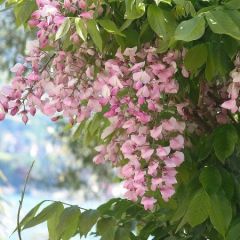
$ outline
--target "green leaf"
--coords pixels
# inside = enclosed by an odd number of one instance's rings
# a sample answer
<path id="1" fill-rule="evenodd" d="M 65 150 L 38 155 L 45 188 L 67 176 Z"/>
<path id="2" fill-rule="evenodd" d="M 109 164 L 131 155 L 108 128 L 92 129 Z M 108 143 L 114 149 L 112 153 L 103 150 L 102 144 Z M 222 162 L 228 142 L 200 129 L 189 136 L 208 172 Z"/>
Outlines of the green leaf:
<path id="1" fill-rule="evenodd" d="M 230 36 L 236 39 L 240 40 L 240 28 L 239 23 L 240 19 L 240 15 L 239 11 L 235 10 L 216 10 L 214 11 L 210 11 L 205 13 L 206 18 L 209 26 L 214 33 L 221 34 L 225 34 Z"/>
<path id="2" fill-rule="evenodd" d="M 187 223 L 188 223 L 193 227 L 194 227 L 204 222 L 208 217 L 208 210 L 210 206 L 209 202 L 209 198 L 207 194 L 204 189 L 200 189 L 195 193 L 188 206 L 185 214 L 177 228 L 176 232 L 177 232 Z M 183 213 L 180 208 L 179 211 L 178 209 L 179 213 L 178 215 L 180 216 Z M 176 219 L 179 217 L 175 218 L 174 216 L 174 219 Z"/>
<path id="3" fill-rule="evenodd" d="M 240 223 L 236 223 L 238 224 L 235 224 L 232 226 L 231 227 L 229 230 L 229 231 L 226 237 L 226 240 L 239 240 L 240 238 Z"/>
<path id="4" fill-rule="evenodd" d="M 184 217 L 184 221 L 188 222 L 192 227 L 194 227 L 204 222 L 208 217 L 209 202 L 209 198 L 206 192 L 202 189 L 195 194 L 190 203 L 187 211 L 185 216 Z"/>
<path id="5" fill-rule="evenodd" d="M 226 197 L 230 200 L 231 200 L 234 194 L 234 179 L 233 177 L 226 169 L 222 168 L 220 170 L 222 177 L 222 187 L 225 193 Z"/>
<path id="6" fill-rule="evenodd" d="M 14 13 L 16 18 L 16 22 L 17 26 L 19 26 L 26 23 L 31 16 L 32 12 L 37 9 L 36 1 L 32 0 L 27 0 L 29 1 L 23 1 L 18 4 L 14 7 Z"/>
<path id="7" fill-rule="evenodd" d="M 123 227 L 118 227 L 115 234 L 114 240 L 130 240 L 130 231 L 127 229 Z"/>
<path id="8" fill-rule="evenodd" d="M 61 238 L 63 240 L 67 240 L 71 238 L 77 231 L 79 223 L 79 218 L 81 213 L 79 208 L 76 206 L 72 206 L 67 208 L 65 208 L 60 217 L 59 223 L 57 227 L 58 238 L 57 239 Z"/>
<path id="9" fill-rule="evenodd" d="M 46 221 L 59 209 L 59 205 L 61 205 L 62 204 L 58 202 L 54 202 L 45 208 L 36 216 L 30 220 L 26 222 L 26 223 L 23 227 L 23 229 L 25 229 L 33 227 L 42 223 Z"/>
<path id="10" fill-rule="evenodd" d="M 201 161 L 206 159 L 210 154 L 212 150 L 213 145 L 212 142 L 213 140 L 212 135 L 206 135 L 208 136 L 203 136 L 200 140 L 198 144 L 197 153 L 198 151 L 198 161 Z"/>
<path id="11" fill-rule="evenodd" d="M 230 58 L 227 53 L 227 49 L 222 42 L 216 42 L 208 43 L 208 55 L 205 72 L 205 76 L 208 81 L 210 81 L 214 79 L 214 77 L 218 76 L 223 77 L 230 72 L 233 67 L 232 62 Z"/>
<path id="12" fill-rule="evenodd" d="M 147 15 L 148 21 L 150 26 L 157 35 L 161 38 L 166 40 L 167 39 L 168 39 L 172 36 L 176 26 L 176 24 L 175 20 L 172 15 L 153 4 L 148 7 Z"/>
<path id="13" fill-rule="evenodd" d="M 167 35 L 167 32 L 166 27 L 167 23 L 165 20 L 162 10 L 155 5 L 154 6 L 153 4 L 148 7 L 147 15 L 149 24 L 155 33 L 161 38 L 165 39 Z"/>
<path id="14" fill-rule="evenodd" d="M 22 227 L 23 226 L 34 218 L 37 212 L 40 207 L 45 201 L 43 201 L 41 202 L 31 209 L 25 216 L 21 221 L 20 223 L 20 227 Z M 14 233 L 17 229 L 17 228 L 14 230 Z"/>
<path id="15" fill-rule="evenodd" d="M 197 16 L 193 18 L 192 19 L 181 22 L 178 26 L 175 32 L 175 38 L 176 40 L 180 40 L 188 42 L 196 40 L 202 37 L 205 31 L 205 21 L 203 16 Z"/>
<path id="16" fill-rule="evenodd" d="M 222 195 L 215 194 L 210 197 L 210 203 L 209 214 L 211 222 L 216 230 L 217 230 L 224 238 L 229 227 L 230 223 L 232 219 L 232 210 L 231 203 L 227 200 L 225 196 L 223 195 Z"/>
<path id="17" fill-rule="evenodd" d="M 221 175 L 219 171 L 214 167 L 204 167 L 201 171 L 199 178 L 199 180 L 203 187 L 206 191 L 207 193 L 211 194 L 216 193 L 219 189 L 221 185 L 222 181 Z"/>
<path id="18" fill-rule="evenodd" d="M 71 26 L 71 22 L 69 18 L 66 18 L 62 24 L 59 28 L 56 34 L 55 39 L 56 40 L 60 39 L 61 38 L 67 34 Z"/>
<path id="19" fill-rule="evenodd" d="M 127 19 L 136 19 L 142 17 L 145 12 L 145 4 L 140 0 L 125 0 L 126 11 L 125 14 L 124 18 Z"/>
<path id="20" fill-rule="evenodd" d="M 97 234 L 101 236 L 101 240 L 114 240 L 115 233 L 116 231 L 117 223 L 115 219 L 111 217 L 106 217 L 99 219 L 99 221 L 97 223 Z"/>
<path id="21" fill-rule="evenodd" d="M 225 2 L 223 3 L 226 8 L 235 10 L 240 9 L 240 1 L 238 0 L 231 0 L 227 2 Z"/>
<path id="22" fill-rule="evenodd" d="M 83 212 L 80 217 L 79 228 L 80 234 L 86 236 L 92 228 L 96 223 L 99 217 L 99 212 L 96 210 L 87 210 Z"/>
<path id="23" fill-rule="evenodd" d="M 99 209 L 97 209 L 101 214 L 102 215 L 106 214 L 111 208 L 112 210 L 112 205 L 116 204 L 118 202 L 122 200 L 119 198 L 113 198 L 111 199 L 105 203 L 104 203 L 97 208 Z"/>
<path id="24" fill-rule="evenodd" d="M 206 63 L 208 54 L 208 50 L 206 44 L 200 44 L 196 45 L 190 49 L 188 51 L 184 59 L 184 63 L 186 68 L 191 72 L 194 73 L 201 67 Z"/>
<path id="25" fill-rule="evenodd" d="M 171 5 L 172 0 L 154 0 L 157 6 L 158 5 L 162 2 L 163 3 L 165 3 Z"/>
<path id="26" fill-rule="evenodd" d="M 215 53 L 211 44 L 210 46 L 209 44 L 208 49 L 208 55 L 206 65 L 205 72 L 205 76 L 208 81 L 211 81 L 217 74 L 217 66 L 216 62 Z"/>
<path id="27" fill-rule="evenodd" d="M 76 30 L 78 34 L 82 39 L 84 41 L 88 40 L 87 39 L 87 35 L 88 35 L 87 29 L 82 19 L 80 18 L 75 18 L 75 22 Z"/>
<path id="28" fill-rule="evenodd" d="M 108 32 L 114 34 L 119 35 L 124 37 L 125 35 L 122 33 L 121 32 L 118 28 L 114 22 L 108 19 L 104 19 L 102 20 L 98 20 L 98 23 Z"/>
<path id="29" fill-rule="evenodd" d="M 133 20 L 129 19 L 127 19 L 122 25 L 119 30 L 122 31 L 124 31 L 126 29 L 132 24 Z"/>
<path id="30" fill-rule="evenodd" d="M 100 33 L 99 29 L 95 20 L 88 20 L 87 23 L 87 28 L 90 35 L 94 43 L 99 49 L 101 51 L 102 51 L 103 45 L 102 39 Z"/>
<path id="31" fill-rule="evenodd" d="M 60 217 L 63 211 L 64 211 L 64 207 L 63 204 L 59 204 L 56 210 L 53 214 L 48 220 L 47 222 L 49 237 L 50 240 L 58 240 L 58 234 L 57 227 L 59 223 Z"/>
<path id="32" fill-rule="evenodd" d="M 214 136 L 213 145 L 215 152 L 216 155 L 220 161 L 224 163 L 226 159 L 226 158 L 230 157 L 233 153 L 235 148 L 235 144 L 236 144 L 238 140 L 238 136 L 235 127 L 232 125 L 225 125 L 220 127 L 215 131 Z"/>
<path id="33" fill-rule="evenodd" d="M 130 28 L 126 29 L 123 33 L 125 34 L 127 41 L 127 46 L 125 47 L 134 47 L 139 45 L 139 33 L 135 30 L 133 28 Z"/>

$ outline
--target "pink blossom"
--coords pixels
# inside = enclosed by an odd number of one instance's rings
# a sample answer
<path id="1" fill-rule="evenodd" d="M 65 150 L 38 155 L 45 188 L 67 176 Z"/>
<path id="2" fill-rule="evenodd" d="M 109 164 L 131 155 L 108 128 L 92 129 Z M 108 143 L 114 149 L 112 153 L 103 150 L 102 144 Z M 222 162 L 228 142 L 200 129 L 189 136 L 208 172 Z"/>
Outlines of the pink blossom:
<path id="1" fill-rule="evenodd" d="M 132 201 L 135 202 L 136 202 L 138 198 L 136 192 L 134 191 L 128 191 L 124 194 L 127 199 Z"/>
<path id="2" fill-rule="evenodd" d="M 155 163 L 151 163 L 148 167 L 148 174 L 152 176 L 156 176 L 157 172 L 157 171 L 159 164 L 158 162 L 153 162 Z"/>
<path id="3" fill-rule="evenodd" d="M 182 152 L 176 151 L 176 152 L 172 154 L 171 159 L 177 167 L 181 165 L 181 164 L 184 160 L 184 154 Z"/>
<path id="4" fill-rule="evenodd" d="M 145 147 L 147 148 L 142 148 L 141 151 L 141 157 L 146 160 L 149 160 L 153 153 L 154 153 L 154 149 L 149 148 Z"/>
<path id="5" fill-rule="evenodd" d="M 163 138 L 162 137 L 162 125 L 159 126 L 154 128 L 150 131 L 150 133 L 151 137 L 155 139 L 156 140 Z"/>
<path id="6" fill-rule="evenodd" d="M 81 17 L 85 19 L 93 19 L 93 17 L 94 11 L 90 10 L 91 11 L 83 12 L 81 13 L 80 16 Z"/>
<path id="7" fill-rule="evenodd" d="M 168 202 L 170 198 L 174 195 L 175 191 L 175 189 L 173 188 L 163 188 L 160 190 L 163 200 L 167 202 L 167 200 Z"/>
<path id="8" fill-rule="evenodd" d="M 25 70 L 25 68 L 23 64 L 18 63 L 16 64 L 11 68 L 11 72 L 16 73 L 17 76 L 20 76 Z"/>
<path id="9" fill-rule="evenodd" d="M 155 202 L 156 204 L 156 199 L 155 199 L 152 197 L 143 197 L 141 201 L 141 205 L 142 204 L 144 205 L 144 209 L 147 210 L 153 210 L 154 206 Z"/>
<path id="10" fill-rule="evenodd" d="M 144 183 L 145 181 L 145 172 L 143 171 L 135 171 L 134 177 L 134 181 L 140 183 Z"/>
<path id="11" fill-rule="evenodd" d="M 29 120 L 27 115 L 24 111 L 22 114 L 22 120 L 24 124 L 27 124 L 28 120 Z"/>
<path id="12" fill-rule="evenodd" d="M 161 186 L 163 181 L 162 178 L 152 178 L 151 186 L 151 190 L 154 191 L 155 191 Z"/>
<path id="13" fill-rule="evenodd" d="M 122 176 L 126 178 L 130 178 L 134 173 L 134 170 L 132 166 L 128 164 L 124 166 L 123 166 L 121 170 L 121 172 Z"/>
<path id="14" fill-rule="evenodd" d="M 146 136 L 136 135 L 131 135 L 131 139 L 133 143 L 134 142 L 137 146 L 141 146 L 145 144 L 146 142 Z"/>
<path id="15" fill-rule="evenodd" d="M 5 118 L 5 113 L 4 112 L 0 112 L 0 121 L 3 121 Z"/>
<path id="16" fill-rule="evenodd" d="M 125 154 L 131 154 L 133 153 L 135 148 L 134 145 L 133 141 L 131 140 L 127 140 L 129 141 L 125 141 L 122 146 L 121 149 L 122 153 Z"/>
<path id="17" fill-rule="evenodd" d="M 233 113 L 237 112 L 238 108 L 236 104 L 236 100 L 227 100 L 229 101 L 225 101 L 221 106 L 221 107 L 226 109 L 231 110 L 232 114 Z"/>
<path id="18" fill-rule="evenodd" d="M 54 113 L 55 115 L 56 110 L 55 106 L 50 104 L 45 104 L 43 108 L 43 113 L 49 116 L 53 115 Z"/>
<path id="19" fill-rule="evenodd" d="M 93 162 L 96 164 L 101 164 L 105 162 L 105 161 L 104 157 L 100 154 L 96 155 L 93 159 Z"/>
<path id="20" fill-rule="evenodd" d="M 170 145 L 171 149 L 176 150 L 178 150 L 184 148 L 184 139 L 182 135 L 178 135 L 178 136 L 170 140 Z"/>
<path id="21" fill-rule="evenodd" d="M 133 80 L 137 82 L 141 82 L 141 83 L 145 84 L 149 83 L 150 79 L 150 77 L 145 71 L 141 71 L 139 72 L 133 73 Z"/>
<path id="22" fill-rule="evenodd" d="M 159 146 L 157 149 L 157 156 L 162 159 L 164 157 L 168 156 L 171 150 L 170 147 L 165 147 Z"/>

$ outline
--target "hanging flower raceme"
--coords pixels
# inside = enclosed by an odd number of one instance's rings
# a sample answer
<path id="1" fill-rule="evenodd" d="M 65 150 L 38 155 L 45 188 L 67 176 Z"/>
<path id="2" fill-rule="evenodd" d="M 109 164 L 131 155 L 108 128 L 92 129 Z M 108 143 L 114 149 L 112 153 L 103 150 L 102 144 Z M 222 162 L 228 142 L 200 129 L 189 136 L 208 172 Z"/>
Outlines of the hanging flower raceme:
<path id="1" fill-rule="evenodd" d="M 127 190 L 125 196 L 132 201 L 140 200 L 146 209 L 153 209 L 156 200 L 155 192 L 160 191 L 162 198 L 167 202 L 175 192 L 174 186 L 177 182 L 176 177 L 177 169 L 185 159 L 183 155 L 185 122 L 181 121 L 182 109 L 175 99 L 179 89 L 175 76 L 182 61 L 180 52 L 170 52 L 165 55 L 156 54 L 156 48 L 145 45 L 140 50 L 136 48 L 127 48 L 124 52 L 118 51 L 113 59 L 105 60 L 93 49 L 86 44 L 77 45 L 76 51 L 64 51 L 58 41 L 52 41 L 51 35 L 54 35 L 64 19 L 62 6 L 56 1 L 38 0 L 39 9 L 33 14 L 30 24 L 38 27 L 38 42 L 34 41 L 24 63 L 15 65 L 11 70 L 15 75 L 11 86 L 4 87 L 0 94 L 0 105 L 1 109 L 0 120 L 4 120 L 5 114 L 15 115 L 20 114 L 24 123 L 27 123 L 29 114 L 34 116 L 37 110 L 50 117 L 55 121 L 62 117 L 67 118 L 73 124 L 79 123 L 104 109 L 104 115 L 109 121 L 110 125 L 103 130 L 102 137 L 104 144 L 96 148 L 98 153 L 94 159 L 95 164 L 104 163 L 109 160 L 114 166 L 119 168 L 119 175 L 124 181 L 124 186 Z M 77 5 L 80 10 L 86 10 L 85 2 L 65 0 L 64 5 L 66 11 L 74 12 Z M 58 51 L 46 54 L 43 48 L 50 45 Z M 86 17 L 87 13 L 80 13 Z"/>
<path id="2" fill-rule="evenodd" d="M 237 113 L 235 112 L 239 111 L 239 100 L 238 102 L 240 87 L 240 58 L 238 55 L 237 57 L 234 63 L 235 63 L 235 67 L 230 74 L 231 80 L 232 80 L 228 87 L 227 91 L 228 93 L 229 99 L 224 102 L 221 106 L 223 108 L 229 110 L 233 113 Z"/>

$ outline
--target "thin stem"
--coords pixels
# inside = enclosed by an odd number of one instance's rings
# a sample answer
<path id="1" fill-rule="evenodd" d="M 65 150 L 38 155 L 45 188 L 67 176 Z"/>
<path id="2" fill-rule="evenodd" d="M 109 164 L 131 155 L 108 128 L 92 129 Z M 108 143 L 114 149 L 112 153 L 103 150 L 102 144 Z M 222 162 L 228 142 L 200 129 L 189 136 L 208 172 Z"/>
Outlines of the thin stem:
<path id="1" fill-rule="evenodd" d="M 56 202 L 63 204 L 63 205 L 72 206 L 70 207 L 74 206 L 79 207 L 77 208 L 84 210 L 85 211 L 89 210 L 88 209 L 81 207 L 80 207 L 76 205 L 70 204 L 65 202 L 52 200 L 44 200 L 47 202 L 51 202 L 58 203 Z"/>
<path id="2" fill-rule="evenodd" d="M 35 161 L 33 161 L 28 172 L 25 180 L 24 187 L 22 192 L 20 202 L 19 200 L 19 205 L 17 215 L 17 228 L 18 236 L 19 240 L 22 240 L 21 233 L 20 219 L 20 215 L 23 204 L 23 202 L 26 190 L 26 187 L 28 183 L 31 171 L 32 171 Z"/>

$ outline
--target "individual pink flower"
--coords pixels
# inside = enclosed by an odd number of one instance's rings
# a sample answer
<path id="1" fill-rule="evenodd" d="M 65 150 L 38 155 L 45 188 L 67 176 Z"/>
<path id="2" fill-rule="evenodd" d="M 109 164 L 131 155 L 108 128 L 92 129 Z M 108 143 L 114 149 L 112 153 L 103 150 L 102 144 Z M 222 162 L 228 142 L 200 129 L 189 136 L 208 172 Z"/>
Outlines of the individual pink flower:
<path id="1" fill-rule="evenodd" d="M 152 178 L 151 185 L 151 189 L 152 191 L 156 191 L 162 184 L 163 182 L 162 178 Z"/>
<path id="2" fill-rule="evenodd" d="M 165 147 L 159 146 L 157 149 L 157 156 L 161 159 L 164 157 L 168 156 L 171 150 L 170 147 Z"/>
<path id="3" fill-rule="evenodd" d="M 170 140 L 170 145 L 171 149 L 176 150 L 178 150 L 184 148 L 184 139 L 182 135 L 178 135 L 178 136 Z"/>
<path id="4" fill-rule="evenodd" d="M 93 17 L 94 11 L 92 10 L 86 12 L 82 12 L 79 16 L 85 19 L 93 19 Z"/>
<path id="5" fill-rule="evenodd" d="M 149 160 L 153 153 L 154 153 L 154 149 L 153 149 L 146 147 L 147 148 L 142 148 L 141 151 L 141 157 L 146 160 Z"/>
<path id="6" fill-rule="evenodd" d="M 145 84 L 149 83 L 150 79 L 151 79 L 149 75 L 144 71 L 139 71 L 141 72 L 137 72 L 133 74 L 133 80 L 137 82 L 141 82 L 141 83 Z"/>
<path id="7" fill-rule="evenodd" d="M 156 199 L 152 197 L 143 197 L 141 201 L 141 204 L 144 205 L 144 209 L 147 210 L 153 210 L 154 206 L 155 202 L 156 204 Z"/>
<path id="8" fill-rule="evenodd" d="M 150 133 L 151 137 L 155 139 L 156 140 L 163 138 L 162 137 L 162 125 L 159 126 L 154 128 L 150 131 Z"/>
<path id="9" fill-rule="evenodd" d="M 184 154 L 181 152 L 177 151 L 173 153 L 171 157 L 171 159 L 174 163 L 176 167 L 180 166 L 184 160 Z"/>
<path id="10" fill-rule="evenodd" d="M 141 146 L 145 144 L 146 142 L 146 136 L 140 135 L 131 135 L 131 139 L 133 143 L 134 142 L 137 146 Z"/>
<path id="11" fill-rule="evenodd" d="M 148 167 L 148 174 L 152 176 L 156 176 L 157 174 L 157 170 L 159 166 L 159 163 L 158 162 L 155 162 L 151 163 Z"/>
<path id="12" fill-rule="evenodd" d="M 145 172 L 140 170 L 139 171 L 135 171 L 134 177 L 134 181 L 140 183 L 144 183 L 145 181 Z"/>
<path id="13" fill-rule="evenodd" d="M 124 195 L 127 199 L 131 201 L 136 202 L 138 199 L 137 195 L 135 191 L 127 191 Z"/>
<path id="14" fill-rule="evenodd" d="M 43 113 L 49 116 L 50 116 L 54 115 L 56 111 L 56 107 L 55 106 L 48 103 L 44 105 L 43 109 Z"/>
<path id="15" fill-rule="evenodd" d="M 135 189 L 135 191 L 137 195 L 138 196 L 142 197 L 145 193 L 147 189 L 146 186 L 142 185 L 144 184 L 135 183 L 134 185 Z"/>
<path id="16" fill-rule="evenodd" d="M 0 121 L 3 121 L 5 118 L 5 113 L 4 112 L 0 112 Z"/>
<path id="17" fill-rule="evenodd" d="M 121 169 L 121 175 L 126 178 L 130 178 L 134 173 L 134 169 L 133 168 L 130 164 L 128 164 L 124 165 Z"/>
<path id="18" fill-rule="evenodd" d="M 93 159 L 93 162 L 96 164 L 101 164 L 105 162 L 104 156 L 101 154 L 96 155 Z"/>
<path id="19" fill-rule="evenodd" d="M 237 112 L 238 108 L 236 104 L 236 100 L 231 100 L 233 99 L 226 101 L 221 105 L 221 107 L 226 109 L 231 110 L 232 114 L 233 113 Z"/>
<path id="20" fill-rule="evenodd" d="M 167 202 L 167 200 L 168 202 L 170 198 L 174 195 L 175 191 L 175 189 L 170 187 L 165 187 L 167 188 L 163 188 L 160 190 L 163 200 Z"/>
<path id="21" fill-rule="evenodd" d="M 121 148 L 122 153 L 125 154 L 132 154 L 135 150 L 134 142 L 132 140 L 128 140 L 124 142 Z"/>
<path id="22" fill-rule="evenodd" d="M 25 70 L 25 66 L 22 64 L 18 63 L 16 64 L 11 68 L 11 72 L 16 73 L 17 76 L 20 76 Z"/>

